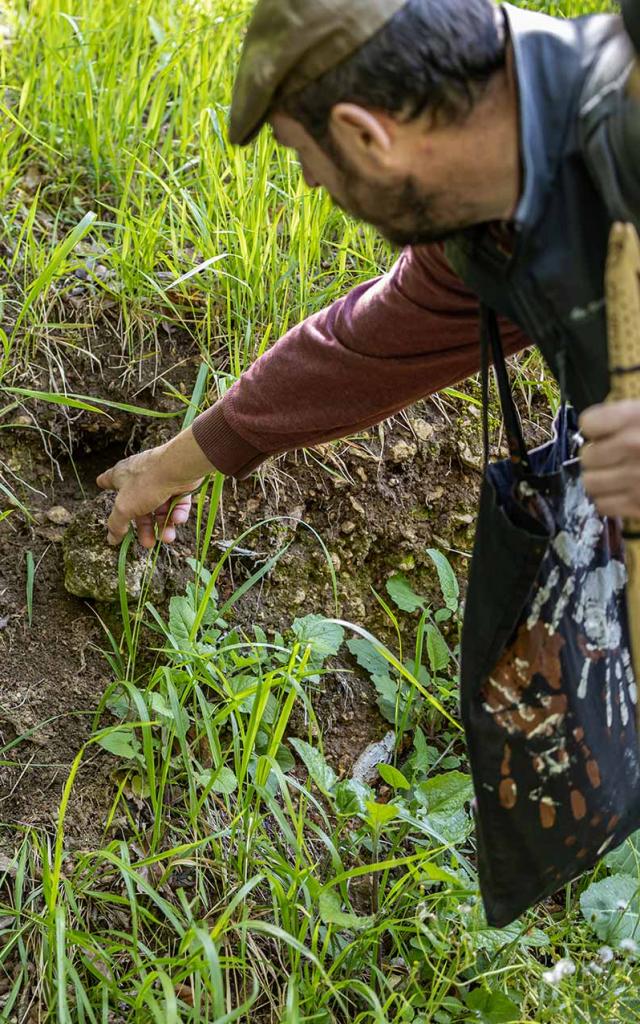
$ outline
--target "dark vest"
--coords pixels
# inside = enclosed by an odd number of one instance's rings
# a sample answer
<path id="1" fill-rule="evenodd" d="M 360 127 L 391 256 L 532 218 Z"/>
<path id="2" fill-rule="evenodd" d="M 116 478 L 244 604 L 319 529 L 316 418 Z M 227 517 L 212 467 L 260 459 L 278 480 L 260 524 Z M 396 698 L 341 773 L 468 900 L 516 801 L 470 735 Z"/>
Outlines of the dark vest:
<path id="1" fill-rule="evenodd" d="M 485 304 L 516 322 L 538 346 L 556 379 L 565 380 L 568 397 L 579 411 L 605 399 L 609 389 L 604 274 L 609 230 L 614 219 L 632 220 L 640 228 L 640 106 L 625 98 L 624 87 L 634 55 L 619 17 L 598 15 L 566 21 L 504 4 L 503 9 L 513 48 L 519 92 L 523 192 L 514 218 L 515 244 L 510 255 L 501 249 L 494 234 L 483 225 L 458 234 L 447 243 L 447 255 L 453 267 Z"/>

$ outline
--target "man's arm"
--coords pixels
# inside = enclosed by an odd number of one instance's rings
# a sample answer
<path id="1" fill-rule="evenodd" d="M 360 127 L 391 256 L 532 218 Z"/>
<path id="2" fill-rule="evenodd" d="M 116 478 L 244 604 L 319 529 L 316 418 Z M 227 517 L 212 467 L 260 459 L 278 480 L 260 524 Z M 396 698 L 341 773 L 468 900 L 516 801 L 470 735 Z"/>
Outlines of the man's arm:
<path id="1" fill-rule="evenodd" d="M 440 245 L 406 249 L 389 273 L 362 286 L 292 329 L 246 372 L 221 401 L 194 421 L 194 434 L 208 458 L 226 474 L 244 478 L 270 455 L 350 435 L 380 422 L 420 398 L 466 378 L 479 369 L 478 300 L 453 272 Z M 516 326 L 504 321 L 505 348 L 512 353 L 530 344 Z"/>
<path id="2" fill-rule="evenodd" d="M 479 369 L 478 300 L 449 267 L 441 245 L 407 249 L 389 273 L 362 286 L 292 329 L 242 376 L 221 401 L 197 418 L 191 429 L 162 447 L 126 459 L 97 480 L 101 487 L 119 491 L 109 526 L 109 541 L 119 543 L 127 532 L 129 521 L 136 520 L 140 541 L 147 546 L 154 544 L 156 528 L 166 542 L 174 540 L 175 526 L 188 517 L 189 495 L 200 479 L 214 468 L 242 479 L 272 454 L 349 435 L 383 420 L 418 399 L 469 376 Z M 505 350 L 512 354 L 531 343 L 514 324 L 503 323 Z M 170 498 L 183 497 L 168 521 Z"/>

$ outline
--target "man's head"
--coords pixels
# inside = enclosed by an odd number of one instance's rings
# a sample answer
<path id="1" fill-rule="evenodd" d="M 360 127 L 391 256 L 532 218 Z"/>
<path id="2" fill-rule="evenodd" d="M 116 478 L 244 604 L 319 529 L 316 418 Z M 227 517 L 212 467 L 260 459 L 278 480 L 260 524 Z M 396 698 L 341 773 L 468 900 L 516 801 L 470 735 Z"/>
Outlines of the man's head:
<path id="1" fill-rule="evenodd" d="M 232 141 L 247 142 L 266 119 L 271 123 L 278 142 L 296 149 L 308 184 L 324 186 L 342 208 L 377 227 L 386 237 L 399 244 L 429 242 L 500 213 L 486 203 L 487 188 L 477 181 L 476 165 L 482 162 L 482 138 L 493 107 L 492 86 L 500 75 L 504 80 L 505 44 L 501 19 L 491 0 L 383 0 L 363 4 L 358 0 L 260 0 L 245 48 L 232 109 Z M 290 3 L 296 15 L 289 25 L 287 17 L 271 39 L 266 9 L 276 3 L 281 17 Z M 331 65 L 332 45 L 342 58 Z"/>

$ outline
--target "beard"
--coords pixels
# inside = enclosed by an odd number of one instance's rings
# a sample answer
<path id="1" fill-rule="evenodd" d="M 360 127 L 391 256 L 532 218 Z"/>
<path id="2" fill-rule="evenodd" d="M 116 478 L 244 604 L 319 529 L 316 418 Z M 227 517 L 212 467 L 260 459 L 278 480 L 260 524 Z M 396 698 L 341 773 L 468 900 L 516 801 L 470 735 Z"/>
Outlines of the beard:
<path id="1" fill-rule="evenodd" d="M 395 181 L 383 184 L 365 179 L 356 172 L 350 162 L 331 140 L 327 140 L 329 155 L 341 174 L 341 197 L 332 196 L 333 201 L 347 213 L 371 225 L 388 241 L 396 246 L 431 244 L 444 241 L 460 231 L 479 222 L 479 217 L 471 204 L 454 200 L 452 193 L 426 189 L 413 176 L 400 177 Z"/>

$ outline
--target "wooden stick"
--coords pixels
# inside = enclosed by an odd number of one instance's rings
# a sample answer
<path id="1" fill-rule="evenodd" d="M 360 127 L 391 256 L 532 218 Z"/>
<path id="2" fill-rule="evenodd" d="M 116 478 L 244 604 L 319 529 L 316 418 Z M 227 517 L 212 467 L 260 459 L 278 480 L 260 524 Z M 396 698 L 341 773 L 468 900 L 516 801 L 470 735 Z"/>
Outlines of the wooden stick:
<path id="1" fill-rule="evenodd" d="M 612 387 L 607 401 L 640 400 L 640 239 L 632 224 L 615 223 L 611 231 L 606 271 L 606 295 L 608 319 L 609 364 Z M 640 690 L 640 518 L 624 521 L 624 533 L 631 535 L 626 539 L 627 603 L 634 675 Z M 638 722 L 640 728 L 640 702 L 638 708 Z"/>

